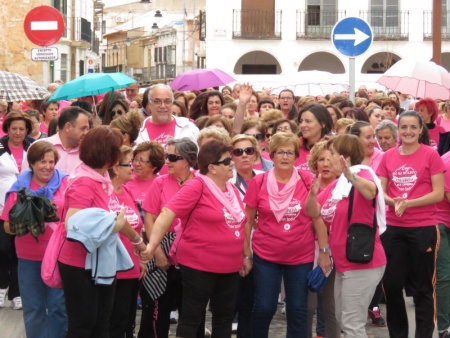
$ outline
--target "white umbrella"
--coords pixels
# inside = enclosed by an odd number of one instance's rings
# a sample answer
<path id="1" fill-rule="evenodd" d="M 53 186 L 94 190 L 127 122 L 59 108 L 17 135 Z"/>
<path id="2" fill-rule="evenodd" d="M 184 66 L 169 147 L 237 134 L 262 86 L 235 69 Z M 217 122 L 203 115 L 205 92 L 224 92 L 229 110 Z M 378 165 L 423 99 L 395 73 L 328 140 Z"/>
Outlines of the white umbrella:
<path id="1" fill-rule="evenodd" d="M 444 68 L 431 61 L 420 61 L 404 59 L 397 62 L 382 75 L 376 82 L 383 85 L 392 90 L 411 95 L 417 98 L 422 98 L 429 97 L 433 99 L 442 99 L 446 100 L 449 98 L 450 82 L 450 73 Z"/>
<path id="2" fill-rule="evenodd" d="M 324 71 L 313 70 L 311 71 L 302 71 L 295 73 L 280 75 L 280 79 L 277 86 L 274 87 L 271 92 L 273 94 L 279 94 L 284 89 L 289 89 L 293 91 L 296 96 L 308 96 L 306 95 L 314 96 L 330 94 L 337 92 L 348 91 L 349 87 L 342 79 L 340 74 L 335 74 Z"/>

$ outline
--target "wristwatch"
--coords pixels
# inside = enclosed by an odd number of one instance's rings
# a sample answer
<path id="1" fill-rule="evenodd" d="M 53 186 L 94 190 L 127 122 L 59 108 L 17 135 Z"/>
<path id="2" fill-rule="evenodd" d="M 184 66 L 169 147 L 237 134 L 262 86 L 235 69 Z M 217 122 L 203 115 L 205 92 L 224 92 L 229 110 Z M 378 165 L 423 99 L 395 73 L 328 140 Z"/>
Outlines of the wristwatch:
<path id="1" fill-rule="evenodd" d="M 353 184 L 353 182 L 355 182 L 357 180 L 358 176 L 354 173 L 352 173 L 352 178 L 348 181 Z"/>
<path id="2" fill-rule="evenodd" d="M 320 248 L 319 251 L 320 252 L 326 253 L 330 254 L 330 248 L 328 247 L 324 248 Z"/>

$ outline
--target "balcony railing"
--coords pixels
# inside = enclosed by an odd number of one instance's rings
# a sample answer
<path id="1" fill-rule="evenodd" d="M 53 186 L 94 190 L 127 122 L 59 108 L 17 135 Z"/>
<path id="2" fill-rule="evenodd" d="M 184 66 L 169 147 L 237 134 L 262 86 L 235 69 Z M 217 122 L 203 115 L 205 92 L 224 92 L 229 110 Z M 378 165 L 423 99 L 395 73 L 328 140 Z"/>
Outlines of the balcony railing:
<path id="1" fill-rule="evenodd" d="M 331 39 L 331 32 L 333 28 L 337 21 L 338 21 L 346 16 L 346 11 L 300 11 L 298 10 L 296 14 L 296 33 L 297 39 L 305 39 L 318 40 Z"/>
<path id="2" fill-rule="evenodd" d="M 374 36 L 374 40 L 408 40 L 409 36 L 409 11 L 390 11 L 374 10 L 372 11 L 360 11 L 359 16 L 367 21 L 372 28 Z"/>
<path id="3" fill-rule="evenodd" d="M 424 40 L 432 40 L 432 29 L 433 31 L 432 22 L 433 22 L 432 17 L 433 16 L 431 11 L 424 11 L 423 16 L 423 26 L 424 24 L 423 30 L 424 34 L 423 36 Z M 450 11 L 449 11 L 444 12 L 443 10 L 442 14 L 441 37 L 441 39 L 445 41 L 449 41 L 450 39 Z"/>
<path id="4" fill-rule="evenodd" d="M 233 12 L 233 39 L 257 39 L 261 40 L 266 39 L 281 39 L 282 10 L 247 10 L 235 9 Z"/>

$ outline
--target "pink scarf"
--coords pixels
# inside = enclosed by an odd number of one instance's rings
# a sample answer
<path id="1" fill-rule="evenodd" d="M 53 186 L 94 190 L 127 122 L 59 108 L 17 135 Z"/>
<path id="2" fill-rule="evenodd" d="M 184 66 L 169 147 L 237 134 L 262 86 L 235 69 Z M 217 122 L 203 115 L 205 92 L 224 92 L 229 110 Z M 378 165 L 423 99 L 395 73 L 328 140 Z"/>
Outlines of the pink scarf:
<path id="1" fill-rule="evenodd" d="M 268 173 L 267 184 L 266 184 L 268 192 L 269 202 L 270 207 L 274 215 L 278 222 L 281 221 L 293 197 L 299 177 L 297 170 L 293 170 L 291 177 L 289 181 L 284 187 L 281 191 L 278 191 L 278 183 L 275 176 L 274 169 L 275 168 L 271 168 Z"/>
<path id="2" fill-rule="evenodd" d="M 233 188 L 233 184 L 227 181 L 226 184 L 227 191 L 225 192 L 221 191 L 215 182 L 211 178 L 207 176 L 202 174 L 197 174 L 205 183 L 207 187 L 218 201 L 224 206 L 237 222 L 241 222 L 245 215 L 241 207 L 238 199 L 235 193 Z"/>
<path id="3" fill-rule="evenodd" d="M 67 189 L 71 184 L 75 182 L 75 180 L 81 177 L 88 177 L 102 184 L 102 188 L 109 197 L 113 191 L 113 187 L 108 171 L 105 171 L 103 176 L 96 171 L 92 168 L 81 162 L 74 170 L 70 176 L 69 176 Z"/>

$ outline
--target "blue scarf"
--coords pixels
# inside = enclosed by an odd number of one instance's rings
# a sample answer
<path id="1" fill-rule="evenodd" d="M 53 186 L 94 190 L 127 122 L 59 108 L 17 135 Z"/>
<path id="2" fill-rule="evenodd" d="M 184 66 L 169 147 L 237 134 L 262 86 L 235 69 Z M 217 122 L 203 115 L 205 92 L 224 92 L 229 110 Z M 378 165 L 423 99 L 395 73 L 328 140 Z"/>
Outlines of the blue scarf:
<path id="1" fill-rule="evenodd" d="M 57 169 L 55 169 L 52 177 L 48 183 L 45 187 L 41 187 L 34 191 L 30 189 L 31 180 L 32 180 L 33 173 L 31 169 L 27 169 L 21 174 L 17 176 L 17 181 L 13 184 L 9 190 L 6 195 L 5 200 L 7 199 L 10 192 L 17 192 L 20 188 L 24 187 L 33 193 L 37 195 L 43 195 L 47 197 L 50 201 L 53 200 L 53 196 L 55 192 L 59 189 L 61 183 L 64 177 L 69 175 L 62 172 Z"/>

